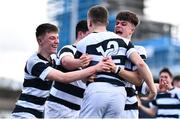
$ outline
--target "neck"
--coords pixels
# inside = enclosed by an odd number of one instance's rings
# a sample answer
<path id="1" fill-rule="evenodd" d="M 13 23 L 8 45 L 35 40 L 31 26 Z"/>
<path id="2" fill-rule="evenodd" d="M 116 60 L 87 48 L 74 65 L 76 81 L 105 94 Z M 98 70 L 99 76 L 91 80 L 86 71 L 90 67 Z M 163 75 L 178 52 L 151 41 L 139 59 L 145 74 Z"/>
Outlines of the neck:
<path id="1" fill-rule="evenodd" d="M 170 90 L 174 87 L 171 85 L 169 85 L 168 88 Z"/>
<path id="2" fill-rule="evenodd" d="M 77 38 L 74 43 L 73 45 L 75 45 L 82 39 Z"/>
<path id="3" fill-rule="evenodd" d="M 50 58 L 50 54 L 46 53 L 43 49 L 42 51 L 39 47 L 38 51 L 38 55 L 39 53 L 41 55 L 49 61 L 52 60 Z"/>
<path id="4" fill-rule="evenodd" d="M 130 42 L 131 40 L 131 36 L 128 36 L 127 38 Z"/>
<path id="5" fill-rule="evenodd" d="M 106 26 L 96 26 L 91 30 L 94 32 L 106 32 L 107 31 Z"/>

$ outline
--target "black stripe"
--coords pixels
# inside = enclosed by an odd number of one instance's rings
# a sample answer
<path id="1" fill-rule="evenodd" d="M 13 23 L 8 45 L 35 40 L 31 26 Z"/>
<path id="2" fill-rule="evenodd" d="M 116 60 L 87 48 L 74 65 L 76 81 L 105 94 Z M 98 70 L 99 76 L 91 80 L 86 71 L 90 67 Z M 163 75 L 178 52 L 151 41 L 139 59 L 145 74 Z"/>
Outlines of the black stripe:
<path id="1" fill-rule="evenodd" d="M 169 93 L 165 93 L 161 94 L 158 94 L 156 98 L 158 99 L 161 98 L 171 98 L 171 94 Z"/>
<path id="2" fill-rule="evenodd" d="M 30 102 L 38 105 L 44 105 L 44 104 L 46 100 L 46 98 L 39 97 L 31 95 L 23 94 L 21 94 L 19 100 Z"/>
<path id="3" fill-rule="evenodd" d="M 67 84 L 59 82 L 54 82 L 56 83 L 52 86 L 59 90 L 63 92 L 65 92 L 74 96 L 81 98 L 83 98 L 84 93 L 85 89 L 79 87 L 71 84 Z"/>
<path id="4" fill-rule="evenodd" d="M 127 51 L 132 48 L 134 48 L 134 44 L 133 46 L 132 42 L 129 42 L 127 47 Z"/>
<path id="5" fill-rule="evenodd" d="M 148 58 L 144 55 L 140 55 L 143 60 L 146 60 Z"/>
<path id="6" fill-rule="evenodd" d="M 158 108 L 161 109 L 179 109 L 180 112 L 180 104 L 157 104 Z"/>
<path id="7" fill-rule="evenodd" d="M 156 106 L 157 106 L 157 104 L 156 100 L 153 100 L 151 103 Z"/>
<path id="8" fill-rule="evenodd" d="M 178 114 L 172 115 L 167 115 L 163 114 L 165 115 L 160 114 L 155 117 L 160 117 L 173 118 L 177 118 L 178 119 L 179 117 L 179 115 Z"/>
<path id="9" fill-rule="evenodd" d="M 38 118 L 43 118 L 43 112 L 41 112 L 37 110 L 29 108 L 27 108 L 20 106 L 16 105 L 16 106 L 12 113 L 25 112 L 29 113 L 33 115 Z"/>
<path id="10" fill-rule="evenodd" d="M 120 63 L 114 63 L 117 65 L 125 65 L 126 61 L 128 60 L 127 57 L 128 56 L 121 55 L 117 55 L 115 56 L 111 56 L 112 58 L 112 60 L 120 60 Z"/>
<path id="11" fill-rule="evenodd" d="M 125 41 L 119 38 L 113 38 L 115 39 L 110 39 L 104 40 L 101 42 L 95 44 L 89 45 L 85 48 L 88 48 L 86 49 L 86 53 L 91 54 L 102 56 L 102 54 L 96 50 L 95 49 L 101 46 L 102 47 L 104 51 L 109 50 L 107 49 L 107 45 L 110 41 L 114 41 L 117 42 L 118 46 L 118 48 L 121 47 L 128 49 L 127 50 L 133 46 L 133 45 L 129 43 L 128 45 L 124 42 Z M 95 50 L 92 50 L 93 49 Z"/>
<path id="12" fill-rule="evenodd" d="M 102 77 L 104 78 L 97 78 L 93 81 L 96 82 L 105 82 L 119 86 L 124 86 L 126 85 L 122 82 L 118 80 L 106 78 Z"/>
<path id="13" fill-rule="evenodd" d="M 136 92 L 133 88 L 129 87 L 125 87 L 127 93 L 127 97 L 131 97 L 136 95 L 136 93 L 134 92 Z"/>
<path id="14" fill-rule="evenodd" d="M 136 92 L 137 90 L 138 94 L 142 94 L 142 90 L 143 86 L 142 88 L 143 84 L 142 86 L 143 82 L 140 86 L 136 86 Z"/>
<path id="15" fill-rule="evenodd" d="M 27 62 L 24 69 L 25 74 L 26 73 L 29 74 L 28 70 L 27 69 Z"/>
<path id="16" fill-rule="evenodd" d="M 82 55 L 82 53 L 78 51 L 77 50 L 74 56 L 76 58 L 80 58 Z"/>
<path id="17" fill-rule="evenodd" d="M 36 88 L 42 90 L 50 90 L 52 83 L 52 81 L 44 81 L 39 78 L 34 78 L 36 79 L 30 79 L 32 80 L 25 79 L 23 85 L 25 87 L 31 87 Z"/>
<path id="18" fill-rule="evenodd" d="M 65 47 L 61 49 L 59 55 L 59 56 L 64 53 L 67 52 L 69 52 L 73 54 L 74 56 L 74 54 L 73 50 L 67 47 Z"/>
<path id="19" fill-rule="evenodd" d="M 44 70 L 50 65 L 42 62 L 39 62 L 37 63 L 32 67 L 31 73 L 34 77 L 35 76 L 39 77 Z"/>
<path id="20" fill-rule="evenodd" d="M 40 54 L 39 53 L 37 54 L 38 58 L 43 60 L 48 61 L 47 59 Z"/>
<path id="21" fill-rule="evenodd" d="M 172 100 L 172 98 L 180 100 L 179 99 L 177 95 L 178 94 L 173 95 L 170 93 L 162 93 L 164 94 L 159 94 L 157 95 L 157 99 L 164 98 L 171 98 Z"/>
<path id="22" fill-rule="evenodd" d="M 58 103 L 70 108 L 70 109 L 79 110 L 80 110 L 80 105 L 75 104 L 71 102 L 69 102 L 65 100 L 55 97 L 54 96 L 50 94 L 49 98 L 48 96 L 48 101 L 50 101 Z"/>
<path id="23" fill-rule="evenodd" d="M 125 110 L 138 110 L 138 103 L 137 102 L 133 104 L 125 104 Z"/>
<path id="24" fill-rule="evenodd" d="M 128 71 L 133 71 L 133 70 L 126 67 L 124 69 Z"/>

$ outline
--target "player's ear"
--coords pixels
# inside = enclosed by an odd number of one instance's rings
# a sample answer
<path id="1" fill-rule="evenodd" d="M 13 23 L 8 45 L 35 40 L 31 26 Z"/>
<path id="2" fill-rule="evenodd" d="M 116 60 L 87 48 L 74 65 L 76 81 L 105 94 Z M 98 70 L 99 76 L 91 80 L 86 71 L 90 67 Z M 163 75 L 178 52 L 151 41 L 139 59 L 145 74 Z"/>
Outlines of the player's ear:
<path id="1" fill-rule="evenodd" d="M 37 41 L 40 46 L 42 43 L 42 39 L 40 38 L 38 38 Z"/>
<path id="2" fill-rule="evenodd" d="M 90 19 L 89 24 L 89 26 L 92 27 L 92 23 Z"/>
<path id="3" fill-rule="evenodd" d="M 133 25 L 131 28 L 131 32 L 134 33 L 135 31 L 135 27 Z"/>

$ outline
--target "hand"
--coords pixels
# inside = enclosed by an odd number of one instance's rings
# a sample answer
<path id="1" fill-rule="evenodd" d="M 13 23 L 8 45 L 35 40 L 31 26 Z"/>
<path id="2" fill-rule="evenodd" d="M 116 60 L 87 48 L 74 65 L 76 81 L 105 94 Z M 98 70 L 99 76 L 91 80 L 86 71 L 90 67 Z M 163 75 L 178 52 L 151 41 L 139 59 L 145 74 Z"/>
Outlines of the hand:
<path id="1" fill-rule="evenodd" d="M 159 86 L 159 92 L 165 92 L 169 89 L 168 86 L 168 82 L 166 80 L 160 79 Z"/>
<path id="2" fill-rule="evenodd" d="M 95 65 L 96 72 L 111 72 L 111 66 L 108 60 L 106 59 L 102 59 L 99 63 Z"/>
<path id="3" fill-rule="evenodd" d="M 80 67 L 84 68 L 88 66 L 91 60 L 91 57 L 89 55 L 85 54 L 84 54 L 79 58 L 80 62 Z"/>
<path id="4" fill-rule="evenodd" d="M 96 75 L 94 74 L 84 79 L 81 80 L 85 83 L 88 83 L 86 82 L 90 83 L 94 82 L 94 81 L 96 77 Z"/>
<path id="5" fill-rule="evenodd" d="M 117 68 L 116 64 L 114 63 L 111 57 L 104 57 L 103 60 L 104 62 L 105 60 L 108 64 L 111 72 L 115 73 Z"/>
<path id="6" fill-rule="evenodd" d="M 94 82 L 94 81 L 96 77 L 95 73 L 94 75 L 93 75 L 87 78 L 89 79 L 87 81 L 91 83 Z"/>

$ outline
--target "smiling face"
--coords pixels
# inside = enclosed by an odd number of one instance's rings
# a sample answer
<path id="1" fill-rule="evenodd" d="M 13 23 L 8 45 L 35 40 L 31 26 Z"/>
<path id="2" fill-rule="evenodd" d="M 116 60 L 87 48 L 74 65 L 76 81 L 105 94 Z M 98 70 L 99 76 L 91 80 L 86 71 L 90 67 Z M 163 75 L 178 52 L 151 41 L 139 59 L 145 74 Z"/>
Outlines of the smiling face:
<path id="1" fill-rule="evenodd" d="M 59 40 L 58 33 L 54 32 L 50 32 L 48 33 L 47 33 L 44 35 L 40 37 L 39 37 L 38 41 L 39 45 L 39 48 L 40 52 L 44 54 L 44 55 L 49 57 L 51 54 L 57 53 L 58 43 L 59 45 Z"/>
<path id="2" fill-rule="evenodd" d="M 127 21 L 121 20 L 116 20 L 115 29 L 115 33 L 118 34 L 118 35 L 123 37 L 126 38 L 130 39 L 133 33 L 134 33 L 135 27 L 134 25 Z"/>

